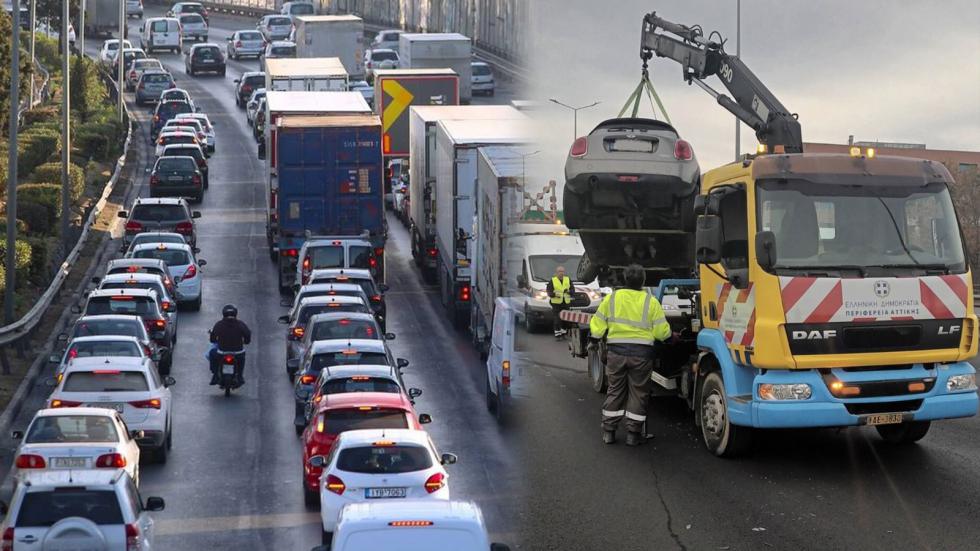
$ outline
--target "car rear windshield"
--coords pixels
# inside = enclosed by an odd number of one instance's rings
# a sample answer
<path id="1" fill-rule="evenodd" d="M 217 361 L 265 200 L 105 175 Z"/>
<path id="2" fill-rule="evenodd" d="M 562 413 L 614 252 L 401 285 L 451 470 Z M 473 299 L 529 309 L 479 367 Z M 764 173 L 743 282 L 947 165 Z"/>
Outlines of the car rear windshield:
<path id="1" fill-rule="evenodd" d="M 283 26 L 292 24 L 291 20 L 287 17 L 273 17 L 268 20 L 268 25 L 273 26 Z"/>
<path id="2" fill-rule="evenodd" d="M 49 491 L 26 492 L 16 520 L 16 527 L 49 527 L 61 520 L 70 517 L 83 517 L 98 525 L 124 525 L 122 513 L 116 493 L 111 490 L 93 490 L 72 487 L 70 488 L 59 488 Z"/>
<path id="3" fill-rule="evenodd" d="M 46 443 L 75 443 L 98 442 L 118 442 L 118 433 L 111 418 L 103 415 L 59 415 L 38 417 L 32 425 L 25 439 L 25 443 L 29 444 Z"/>
<path id="4" fill-rule="evenodd" d="M 264 85 L 265 79 L 265 75 L 259 74 L 261 75 L 253 75 L 249 76 L 244 79 L 243 85 L 248 85 L 253 87 L 260 86 Z"/>
<path id="5" fill-rule="evenodd" d="M 137 296 L 125 295 L 123 296 L 108 296 L 94 297 L 90 298 L 84 315 L 104 315 L 108 314 L 129 315 L 137 315 L 141 316 L 157 312 L 156 304 L 151 297 L 145 296 Z"/>
<path id="6" fill-rule="evenodd" d="M 274 56 L 294 56 L 296 52 L 296 48 L 293 46 L 277 46 L 271 48 L 271 54 Z"/>
<path id="7" fill-rule="evenodd" d="M 363 411 L 356 409 L 343 409 L 324 412 L 324 432 L 331 434 L 337 434 L 350 430 L 409 428 L 406 413 L 400 410 L 379 410 Z"/>
<path id="8" fill-rule="evenodd" d="M 202 13 L 204 9 L 203 5 L 199 4 L 182 4 L 180 12 Z"/>
<path id="9" fill-rule="evenodd" d="M 182 236 L 176 235 L 143 234 L 142 234 L 137 234 L 133 239 L 131 244 L 133 246 L 145 243 L 169 243 L 186 244 L 186 242 Z M 121 273 L 125 273 L 127 270 L 121 270 Z"/>
<path id="10" fill-rule="evenodd" d="M 103 371 L 81 371 L 69 373 L 62 388 L 63 392 L 132 392 L 145 391 L 149 389 L 146 377 L 142 372 L 134 371 L 118 371 L 107 370 Z"/>
<path id="11" fill-rule="evenodd" d="M 182 25 L 187 24 L 204 24 L 205 22 L 202 16 L 195 13 L 196 14 L 181 15 L 179 19 Z M 195 11 L 193 10 L 186 10 L 189 11 Z"/>
<path id="12" fill-rule="evenodd" d="M 158 20 L 153 22 L 151 28 L 151 32 L 168 32 L 168 21 L 164 20 Z"/>
<path id="13" fill-rule="evenodd" d="M 401 392 L 401 388 L 396 382 L 389 379 L 383 378 L 363 376 L 353 376 L 351 377 L 332 379 L 323 385 L 323 394 L 330 394 L 348 393 L 359 392 L 372 392 L 395 393 Z"/>
<path id="14" fill-rule="evenodd" d="M 140 320 L 95 320 L 91 321 L 81 321 L 76 324 L 72 336 L 73 338 L 87 336 L 112 335 L 117 335 L 137 337 L 142 337 L 142 333 L 139 329 L 142 324 Z"/>
<path id="15" fill-rule="evenodd" d="M 200 160 L 204 156 L 198 147 L 181 147 L 179 148 L 166 148 L 163 153 L 163 157 L 189 156 L 195 158 L 195 160 Z M 183 242 L 174 240 L 172 241 L 163 241 L 166 242 Z"/>
<path id="16" fill-rule="evenodd" d="M 357 313 L 369 313 L 364 305 L 353 303 L 332 303 L 336 305 L 324 304 L 309 305 L 301 308 L 297 319 L 297 323 L 304 325 L 308 322 L 311 317 L 318 314 L 334 312 Z"/>
<path id="17" fill-rule="evenodd" d="M 126 265 L 118 266 L 111 269 L 107 272 L 107 275 L 126 273 L 145 273 L 163 276 L 168 275 L 166 271 L 161 269 L 157 266 L 148 266 Z M 137 234 L 141 236 L 144 234 Z"/>
<path id="18" fill-rule="evenodd" d="M 155 258 L 163 260 L 168 266 L 182 266 L 189 265 L 190 261 L 187 252 L 179 249 L 163 249 L 154 248 L 150 249 L 143 249 L 135 252 L 133 257 L 140 258 Z"/>
<path id="19" fill-rule="evenodd" d="M 357 278 L 351 278 L 346 276 L 340 277 L 333 277 L 317 278 L 309 283 L 311 284 L 330 283 L 355 283 L 360 285 L 365 294 L 370 297 L 377 294 L 372 280 Z"/>
<path id="20" fill-rule="evenodd" d="M 100 289 L 149 289 L 157 292 L 160 297 L 164 296 L 164 289 L 161 283 L 157 282 L 143 281 L 134 281 L 126 281 L 103 283 Z"/>
<path id="21" fill-rule="evenodd" d="M 239 32 L 239 39 L 245 41 L 257 41 L 262 40 L 262 36 L 260 32 L 254 31 Z"/>
<path id="22" fill-rule="evenodd" d="M 311 336 L 313 341 L 351 338 L 370 339 L 379 339 L 378 332 L 373 321 L 358 319 L 341 319 L 316 323 Z"/>
<path id="23" fill-rule="evenodd" d="M 373 252 L 371 247 L 367 246 L 352 245 L 349 248 L 348 254 L 350 259 L 350 267 L 354 268 L 367 269 L 371 268 L 370 261 Z"/>
<path id="24" fill-rule="evenodd" d="M 290 13 L 293 15 L 309 15 L 314 14 L 314 9 L 312 4 L 300 3 L 290 5 Z"/>
<path id="25" fill-rule="evenodd" d="M 490 67 L 486 65 L 472 65 L 472 74 L 479 76 L 488 76 L 492 74 Z"/>
<path id="26" fill-rule="evenodd" d="M 131 218 L 135 220 L 152 221 L 178 221 L 187 219 L 187 213 L 182 205 L 172 204 L 138 204 L 133 207 Z"/>
<path id="27" fill-rule="evenodd" d="M 166 135 L 162 137 L 163 141 L 163 145 L 176 144 L 188 144 L 197 143 L 197 138 L 192 135 L 185 135 L 173 134 L 171 135 Z"/>
<path id="28" fill-rule="evenodd" d="M 318 372 L 323 368 L 338 365 L 388 365 L 388 356 L 384 353 L 375 352 L 339 351 L 337 352 L 323 353 L 314 355 L 311 362 L 311 371 Z"/>
<path id="29" fill-rule="evenodd" d="M 371 446 L 347 448 L 340 452 L 337 462 L 337 468 L 342 471 L 367 474 L 393 474 L 413 472 L 431 468 L 433 464 L 430 453 L 424 447 L 409 445 L 399 445 L 389 446 Z"/>
<path id="30" fill-rule="evenodd" d="M 162 119 L 169 119 L 178 114 L 190 113 L 194 111 L 186 101 L 170 101 L 159 104 L 156 113 Z"/>
<path id="31" fill-rule="evenodd" d="M 157 162 L 155 170 L 159 172 L 194 172 L 197 167 L 194 158 L 171 156 L 160 157 Z"/>
<path id="32" fill-rule="evenodd" d="M 157 84 L 168 84 L 172 82 L 172 77 L 167 74 L 145 74 L 142 78 L 144 83 Z"/>
<path id="33" fill-rule="evenodd" d="M 335 245 L 323 246 L 311 247 L 307 252 L 307 256 L 310 260 L 311 269 L 344 268 L 344 247 Z"/>
<path id="34" fill-rule="evenodd" d="M 209 59 L 214 59 L 219 57 L 219 50 L 215 47 L 199 47 L 194 50 L 194 57 L 198 58 Z"/>
<path id="35" fill-rule="evenodd" d="M 135 342 L 119 341 L 84 341 L 73 343 L 68 350 L 67 358 L 100 356 L 129 357 L 140 357 L 141 355 L 139 346 Z"/>
<path id="36" fill-rule="evenodd" d="M 397 61 L 399 60 L 398 56 L 395 52 L 389 51 L 377 51 L 371 53 L 372 61 Z"/>

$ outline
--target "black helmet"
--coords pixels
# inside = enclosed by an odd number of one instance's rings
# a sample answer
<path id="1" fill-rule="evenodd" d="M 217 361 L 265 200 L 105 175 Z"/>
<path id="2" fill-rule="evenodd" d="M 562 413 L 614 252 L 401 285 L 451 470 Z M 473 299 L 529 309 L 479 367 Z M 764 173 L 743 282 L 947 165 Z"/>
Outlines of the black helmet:
<path id="1" fill-rule="evenodd" d="M 222 309 L 222 316 L 226 318 L 230 317 L 236 319 L 238 311 L 236 307 L 232 304 L 226 304 Z"/>

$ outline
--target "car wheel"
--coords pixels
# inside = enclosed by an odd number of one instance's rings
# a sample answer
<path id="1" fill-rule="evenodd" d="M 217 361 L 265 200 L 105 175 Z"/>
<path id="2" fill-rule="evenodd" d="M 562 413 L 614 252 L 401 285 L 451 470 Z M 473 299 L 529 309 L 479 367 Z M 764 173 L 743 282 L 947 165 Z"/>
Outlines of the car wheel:
<path id="1" fill-rule="evenodd" d="M 172 449 L 172 429 L 167 433 L 166 442 L 166 447 L 168 450 Z"/>
<path id="2" fill-rule="evenodd" d="M 497 397 L 492 391 L 490 383 L 489 374 L 486 378 L 486 408 L 488 412 L 495 414 L 497 410 Z"/>
<path id="3" fill-rule="evenodd" d="M 165 442 L 155 450 L 155 459 L 157 464 L 166 464 L 168 460 L 168 448 L 166 442 Z"/>
<path id="4" fill-rule="evenodd" d="M 874 427 L 881 438 L 890 444 L 901 445 L 905 445 L 914 443 L 921 439 L 926 435 L 930 428 L 932 422 L 926 421 L 915 421 L 911 422 L 904 422 L 899 424 L 879 425 Z"/>
<path id="5" fill-rule="evenodd" d="M 304 500 L 304 504 L 309 508 L 318 509 L 320 504 L 319 496 L 317 492 L 309 489 L 306 482 L 305 473 L 302 478 L 302 483 Z"/>
<path id="6" fill-rule="evenodd" d="M 322 531 L 322 539 L 321 541 L 322 545 L 329 546 L 332 544 L 332 532 Z"/>
<path id="7" fill-rule="evenodd" d="M 305 428 L 299 425 L 294 425 L 295 432 L 297 436 L 301 436 L 304 432 Z"/>
<path id="8" fill-rule="evenodd" d="M 202 296 L 200 295 L 199 294 L 198 298 L 191 302 L 190 307 L 191 311 L 199 311 L 201 307 L 202 301 Z"/>
<path id="9" fill-rule="evenodd" d="M 739 426 L 731 423 L 727 406 L 727 394 L 721 375 L 719 371 L 712 371 L 706 375 L 702 381 L 698 402 L 698 414 L 704 443 L 710 452 L 720 457 L 734 457 L 747 451 L 751 445 L 752 432 L 751 427 Z"/>

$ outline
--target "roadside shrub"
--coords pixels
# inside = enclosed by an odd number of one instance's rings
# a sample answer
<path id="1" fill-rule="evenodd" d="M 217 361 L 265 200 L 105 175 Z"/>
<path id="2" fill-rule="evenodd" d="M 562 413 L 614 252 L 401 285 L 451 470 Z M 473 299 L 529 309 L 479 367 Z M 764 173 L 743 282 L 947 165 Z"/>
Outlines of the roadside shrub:
<path id="1" fill-rule="evenodd" d="M 51 183 L 58 182 L 60 187 L 61 175 L 61 162 L 49 162 L 36 167 L 27 180 L 32 183 Z M 71 163 L 69 171 L 70 188 L 69 191 L 71 200 L 73 203 L 77 202 L 84 192 L 85 182 L 85 174 L 83 168 Z"/>
<path id="2" fill-rule="evenodd" d="M 30 245 L 30 262 L 28 270 L 30 280 L 40 285 L 42 285 L 48 282 L 50 273 L 50 238 L 46 237 L 34 237 L 27 240 Z"/>
<path id="3" fill-rule="evenodd" d="M 16 230 L 19 235 L 23 234 L 29 231 L 29 227 L 25 221 L 19 216 L 16 222 Z M 6 216 L 0 216 L 0 232 L 6 232 Z M 18 207 L 18 215 L 20 215 L 20 210 Z"/>
<path id="4" fill-rule="evenodd" d="M 46 183 L 31 183 L 18 186 L 18 202 L 26 202 L 35 203 L 44 207 L 48 210 L 48 221 L 50 230 L 61 213 L 61 197 L 60 199 L 61 187 L 59 184 Z"/>
<path id="5" fill-rule="evenodd" d="M 43 105 L 24 113 L 23 120 L 23 125 L 25 128 L 36 124 L 52 121 L 60 125 L 59 119 L 60 115 L 60 107 L 55 105 Z"/>
<path id="6" fill-rule="evenodd" d="M 81 155 L 90 159 L 96 159 L 102 161 L 114 160 L 120 154 L 123 140 L 122 126 L 114 120 L 106 121 L 93 120 L 80 125 L 78 131 L 74 138 L 75 145 Z"/>
<path id="7" fill-rule="evenodd" d="M 25 240 L 17 239 L 15 249 L 16 275 L 19 282 L 23 283 L 28 278 L 30 274 L 32 256 L 31 249 L 31 245 Z M 5 290 L 5 274 L 6 262 L 0 263 L 0 291 Z M 6 258 L 6 234 L 0 234 L 0 251 Z"/>
<path id="8" fill-rule="evenodd" d="M 29 233 L 47 235 L 51 230 L 53 220 L 51 210 L 46 206 L 29 201 L 23 201 L 19 196 L 17 209 L 18 221 L 18 234 L 20 235 Z M 6 226 L 4 221 L 3 229 L 5 230 Z M 25 226 L 23 229 L 19 226 L 22 224 Z"/>
<path id="9" fill-rule="evenodd" d="M 20 135 L 19 140 L 24 141 L 24 148 L 19 155 L 19 173 L 28 174 L 36 167 L 49 161 L 52 155 L 60 150 L 60 134 L 55 130 L 34 127 L 28 129 Z"/>

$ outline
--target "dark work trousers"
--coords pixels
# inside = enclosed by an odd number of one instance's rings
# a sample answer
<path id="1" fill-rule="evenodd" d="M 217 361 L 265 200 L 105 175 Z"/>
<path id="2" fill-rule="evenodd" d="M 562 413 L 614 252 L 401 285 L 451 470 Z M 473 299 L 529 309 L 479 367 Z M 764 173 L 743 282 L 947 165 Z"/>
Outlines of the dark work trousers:
<path id="1" fill-rule="evenodd" d="M 565 328 L 565 323 L 560 318 L 560 312 L 570 309 L 570 305 L 565 303 L 558 303 L 560 304 L 550 303 L 553 311 L 553 328 L 556 333 Z"/>
<path id="2" fill-rule="evenodd" d="M 651 382 L 650 378 L 653 365 L 652 346 L 631 345 L 628 356 L 617 352 L 612 344 L 607 354 L 605 369 L 607 380 L 607 393 L 602 409 L 602 425 L 604 430 L 615 431 L 621 419 L 626 418 L 626 427 L 629 432 L 641 432 L 646 419 L 646 412 Z"/>

